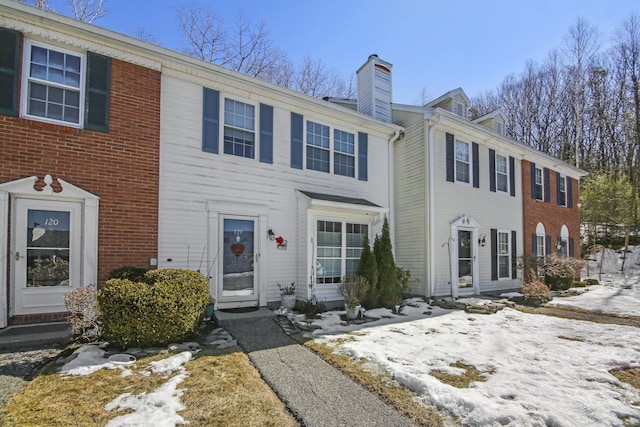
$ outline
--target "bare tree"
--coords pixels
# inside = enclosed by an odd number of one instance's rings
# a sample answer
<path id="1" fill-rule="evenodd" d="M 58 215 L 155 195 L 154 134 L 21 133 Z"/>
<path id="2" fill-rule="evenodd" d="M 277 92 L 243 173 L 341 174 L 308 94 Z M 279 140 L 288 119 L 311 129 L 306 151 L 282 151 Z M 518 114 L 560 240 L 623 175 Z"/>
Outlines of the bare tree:
<path id="1" fill-rule="evenodd" d="M 102 16 L 107 12 L 104 8 L 104 4 L 106 0 L 69 0 L 72 10 L 74 18 L 81 21 L 90 23 Z"/>
<path id="2" fill-rule="evenodd" d="M 176 7 L 175 14 L 178 21 L 183 38 L 183 52 L 194 57 L 210 62 L 220 64 L 224 62 L 226 57 L 225 46 L 225 39 L 224 22 L 221 16 L 210 8 L 192 2 L 187 5 L 183 4 Z"/>
<path id="3" fill-rule="evenodd" d="M 223 18 L 212 9 L 192 1 L 178 7 L 175 11 L 183 36 L 183 51 L 189 55 L 289 88 L 314 96 L 342 96 L 346 94 L 351 96 L 355 93 L 352 81 L 347 82 L 331 71 L 320 61 L 305 57 L 300 66 L 296 68 L 283 50 L 277 47 L 269 36 L 265 21 L 255 23 L 247 19 L 242 10 L 238 12 L 230 29 L 226 27 Z"/>
<path id="4" fill-rule="evenodd" d="M 585 123 L 583 115 L 586 107 L 586 100 L 585 95 L 588 70 L 592 65 L 600 47 L 600 37 L 598 29 L 580 16 L 574 25 L 570 27 L 565 39 L 565 49 L 566 69 L 569 77 L 566 81 L 566 92 L 569 97 L 568 104 L 572 107 L 573 119 L 572 139 L 571 143 L 575 151 L 575 164 L 579 166 L 584 162 L 584 147 L 583 134 Z M 565 153 L 565 159 L 569 159 L 569 153 Z"/>
<path id="5" fill-rule="evenodd" d="M 66 5 L 70 10 L 70 15 L 76 19 L 85 22 L 90 23 L 107 13 L 106 9 L 104 7 L 107 0 L 65 0 Z M 30 3 L 39 8 L 51 11 L 55 11 L 51 0 L 32 0 L 34 1 L 20 0 L 25 3 Z"/>

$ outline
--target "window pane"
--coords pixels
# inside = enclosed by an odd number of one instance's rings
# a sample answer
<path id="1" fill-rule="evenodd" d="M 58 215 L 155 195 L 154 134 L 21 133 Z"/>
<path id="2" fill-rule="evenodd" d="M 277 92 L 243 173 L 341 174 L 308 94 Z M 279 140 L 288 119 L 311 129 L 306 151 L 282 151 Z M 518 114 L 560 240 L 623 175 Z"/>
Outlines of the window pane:
<path id="1" fill-rule="evenodd" d="M 337 153 L 334 153 L 334 174 L 339 175 L 353 177 L 355 176 L 355 157 Z"/>
<path id="2" fill-rule="evenodd" d="M 507 192 L 508 190 L 508 176 L 503 174 L 498 174 L 497 177 L 497 189 L 498 191 Z"/>
<path id="3" fill-rule="evenodd" d="M 469 163 L 469 147 L 467 143 L 456 141 L 456 159 L 465 162 Z"/>
<path id="4" fill-rule="evenodd" d="M 334 147 L 335 151 L 343 153 L 352 155 L 355 153 L 354 148 L 354 134 L 353 134 L 335 129 L 334 132 Z"/>
<path id="5" fill-rule="evenodd" d="M 470 167 L 468 163 L 465 163 L 458 161 L 456 163 L 456 180 L 459 181 L 467 183 L 471 182 L 470 181 Z"/>
<path id="6" fill-rule="evenodd" d="M 227 127 L 224 127 L 224 153 L 247 158 L 254 158 L 254 149 L 255 143 L 254 139 L 255 135 L 253 133 Z"/>
<path id="7" fill-rule="evenodd" d="M 330 154 L 328 150 L 325 150 L 318 148 L 307 146 L 307 169 L 315 170 L 329 173 L 329 158 Z"/>
<path id="8" fill-rule="evenodd" d="M 317 221 L 317 252 L 316 275 L 317 283 L 339 283 L 342 277 L 341 270 L 342 244 L 342 224 L 337 222 L 325 221 Z"/>
<path id="9" fill-rule="evenodd" d="M 81 57 L 37 46 L 32 45 L 29 81 L 28 105 L 27 114 L 76 124 L 80 124 L 80 90 L 82 61 Z M 30 79 L 39 79 L 37 83 Z"/>
<path id="10" fill-rule="evenodd" d="M 507 160 L 505 156 L 500 155 L 496 155 L 496 171 L 501 172 L 499 173 L 507 174 Z"/>

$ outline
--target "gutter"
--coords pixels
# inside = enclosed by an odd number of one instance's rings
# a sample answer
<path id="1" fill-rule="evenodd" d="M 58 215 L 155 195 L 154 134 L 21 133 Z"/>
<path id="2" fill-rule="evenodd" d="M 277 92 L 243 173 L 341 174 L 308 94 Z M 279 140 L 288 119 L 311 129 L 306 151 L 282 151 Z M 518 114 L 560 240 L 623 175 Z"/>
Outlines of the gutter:
<path id="1" fill-rule="evenodd" d="M 404 136 L 404 129 L 396 129 L 394 133 L 388 141 L 388 177 L 389 175 L 388 191 L 389 211 L 388 216 L 390 236 L 390 239 L 392 243 L 393 253 L 395 258 L 395 223 L 393 222 L 393 218 L 395 210 L 395 181 L 394 177 L 395 171 L 395 166 L 394 143 L 401 140 Z"/>
<path id="2" fill-rule="evenodd" d="M 426 294 L 427 298 L 431 298 L 433 289 L 435 285 L 435 220 L 435 207 L 434 203 L 435 193 L 435 154 L 434 156 L 435 147 L 434 134 L 435 128 L 439 126 L 442 119 L 442 115 L 439 111 L 434 115 L 437 115 L 437 122 L 430 124 L 432 116 L 425 119 L 425 126 L 427 137 L 427 143 L 425 147 L 425 167 L 428 163 L 428 173 L 424 175 L 427 181 L 425 188 L 428 188 L 428 214 L 426 220 L 426 240 L 428 243 L 428 253 L 426 262 L 428 273 L 427 272 L 428 279 L 426 285 Z"/>

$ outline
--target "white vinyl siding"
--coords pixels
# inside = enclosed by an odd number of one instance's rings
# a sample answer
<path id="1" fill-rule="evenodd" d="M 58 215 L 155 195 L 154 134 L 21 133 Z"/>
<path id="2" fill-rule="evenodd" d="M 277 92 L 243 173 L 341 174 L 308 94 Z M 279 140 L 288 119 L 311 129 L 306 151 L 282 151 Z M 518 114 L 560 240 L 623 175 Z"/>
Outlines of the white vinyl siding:
<path id="1" fill-rule="evenodd" d="M 298 299 L 310 298 L 314 292 L 319 300 L 330 301 L 342 299 L 334 285 L 322 285 L 322 291 L 309 287 L 315 260 L 315 224 L 304 200 L 296 194 L 296 189 L 320 193 L 362 198 L 384 208 L 389 208 L 388 140 L 393 128 L 371 122 L 361 130 L 362 116 L 351 117 L 340 110 L 341 119 L 323 114 L 324 103 L 309 101 L 308 109 L 287 93 L 236 82 L 234 86 L 211 80 L 200 84 L 163 74 L 162 79 L 161 113 L 164 118 L 160 125 L 160 183 L 158 230 L 158 266 L 197 269 L 214 277 L 210 282 L 212 290 L 216 288 L 215 274 L 220 258 L 208 235 L 207 205 L 215 206 L 218 200 L 263 207 L 268 211 L 266 228 L 258 231 L 266 239 L 269 228 L 288 242 L 287 249 L 278 248 L 275 241 L 268 241 L 258 260 L 266 272 L 260 283 L 266 290 L 266 302 L 277 303 L 281 297 L 276 283 L 289 284 L 295 280 Z M 256 107 L 260 102 L 273 106 L 273 163 L 249 162 L 240 157 L 229 155 L 212 155 L 202 152 L 202 86 L 219 90 L 221 99 L 232 98 L 229 93 L 252 91 Z M 369 145 L 368 159 L 369 169 L 377 171 L 365 182 L 341 176 L 290 168 L 291 109 L 304 116 L 318 117 L 332 129 L 367 132 Z M 348 222 L 355 223 L 373 221 L 374 215 Z M 342 221 L 331 215 L 326 220 Z M 379 234 L 381 221 L 375 225 Z"/>

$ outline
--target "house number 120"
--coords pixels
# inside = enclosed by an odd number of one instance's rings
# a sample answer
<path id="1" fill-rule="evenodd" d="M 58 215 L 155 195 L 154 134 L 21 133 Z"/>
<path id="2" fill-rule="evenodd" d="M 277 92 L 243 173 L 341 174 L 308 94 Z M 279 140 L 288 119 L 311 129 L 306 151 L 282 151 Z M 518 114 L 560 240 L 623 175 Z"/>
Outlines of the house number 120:
<path id="1" fill-rule="evenodd" d="M 57 226 L 59 222 L 59 220 L 55 218 L 49 218 L 45 219 L 45 225 L 52 226 Z"/>

